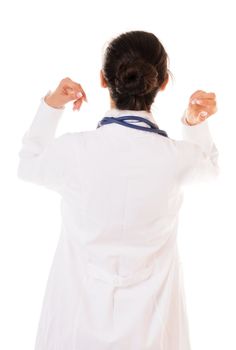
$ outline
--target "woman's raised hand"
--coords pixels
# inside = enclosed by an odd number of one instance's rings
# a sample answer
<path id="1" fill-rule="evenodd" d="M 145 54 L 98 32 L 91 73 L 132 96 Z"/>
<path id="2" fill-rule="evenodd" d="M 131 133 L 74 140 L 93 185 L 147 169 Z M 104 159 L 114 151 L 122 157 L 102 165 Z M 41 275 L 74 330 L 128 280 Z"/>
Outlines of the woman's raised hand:
<path id="1" fill-rule="evenodd" d="M 192 94 L 189 100 L 189 104 L 187 109 L 186 111 L 185 118 L 186 122 L 190 125 L 194 125 L 198 124 L 217 112 L 216 97 L 215 93 L 210 92 L 210 93 L 200 90 L 198 90 Z"/>
<path id="2" fill-rule="evenodd" d="M 84 100 L 85 101 L 87 102 L 87 98 L 85 93 L 81 85 L 73 81 L 68 77 L 67 77 L 63 79 L 62 79 L 58 86 L 55 90 L 45 97 L 45 102 L 50 106 L 56 108 L 60 108 L 64 107 L 65 104 L 71 101 L 75 101 L 73 103 L 73 110 L 79 110 Z"/>

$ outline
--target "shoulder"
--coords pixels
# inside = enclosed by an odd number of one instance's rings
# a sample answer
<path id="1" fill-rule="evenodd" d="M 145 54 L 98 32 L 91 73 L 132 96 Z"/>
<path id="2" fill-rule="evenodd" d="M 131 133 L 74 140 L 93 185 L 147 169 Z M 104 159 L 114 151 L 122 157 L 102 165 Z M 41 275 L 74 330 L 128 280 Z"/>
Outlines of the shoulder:
<path id="1" fill-rule="evenodd" d="M 82 131 L 79 131 L 75 132 L 67 132 L 60 135 L 56 138 L 54 140 L 55 143 L 59 145 L 59 144 L 64 145 L 71 145 L 74 143 L 83 142 L 83 141 L 85 137 L 86 132 Z"/>
<path id="2" fill-rule="evenodd" d="M 203 154 L 203 151 L 200 145 L 193 141 L 187 140 L 182 140 L 170 139 L 170 141 L 177 152 L 184 154 L 185 153 L 192 153 Z"/>
<path id="3" fill-rule="evenodd" d="M 84 151 L 88 149 L 91 144 L 94 148 L 94 143 L 96 143 L 97 139 L 97 135 L 96 130 L 85 130 L 83 131 L 79 131 L 67 132 L 61 135 L 56 139 L 56 143 L 57 143 L 59 147 L 64 148 L 64 150 L 76 150 L 77 153 L 81 153 L 84 149 Z"/>
<path id="4" fill-rule="evenodd" d="M 200 145 L 190 141 L 186 140 L 180 140 L 168 138 L 168 139 L 163 140 L 165 143 L 165 147 L 166 153 L 170 155 L 170 158 L 176 168 L 177 171 L 180 167 L 180 169 L 184 169 L 191 168 L 195 166 L 202 161 L 207 159 L 207 154 L 205 154 Z"/>

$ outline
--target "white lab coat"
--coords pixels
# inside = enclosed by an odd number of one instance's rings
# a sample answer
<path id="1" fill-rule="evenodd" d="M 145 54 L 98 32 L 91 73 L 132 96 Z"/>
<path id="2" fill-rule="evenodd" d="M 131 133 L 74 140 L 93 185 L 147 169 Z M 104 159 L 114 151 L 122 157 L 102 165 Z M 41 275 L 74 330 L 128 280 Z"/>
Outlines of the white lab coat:
<path id="1" fill-rule="evenodd" d="M 46 187 L 61 194 L 61 205 L 62 223 L 61 232 L 49 276 L 40 318 L 34 350 L 190 350 L 187 313 L 185 302 L 181 265 L 177 243 L 178 214 L 182 203 L 184 186 L 196 182 L 216 179 L 219 172 L 217 161 L 218 152 L 210 133 L 207 120 L 195 126 L 186 125 L 182 118 L 183 140 L 176 140 L 152 133 L 127 127 L 117 124 L 107 124 L 93 130 L 77 132 L 67 132 L 55 139 L 55 131 L 66 107 L 57 109 L 48 106 L 42 97 L 36 114 L 30 127 L 24 135 L 21 149 L 19 155 L 18 178 Z M 139 115 L 155 122 L 153 115 L 145 111 L 129 111 L 110 109 L 103 116 Z M 139 125 L 148 126 L 139 121 Z"/>

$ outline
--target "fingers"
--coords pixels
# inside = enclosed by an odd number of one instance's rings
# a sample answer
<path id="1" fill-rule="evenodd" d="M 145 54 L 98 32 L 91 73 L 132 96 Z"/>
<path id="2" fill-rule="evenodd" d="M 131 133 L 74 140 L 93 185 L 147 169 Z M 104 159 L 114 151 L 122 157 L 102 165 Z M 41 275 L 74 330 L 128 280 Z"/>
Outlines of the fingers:
<path id="1" fill-rule="evenodd" d="M 83 100 L 82 98 L 77 99 L 79 100 L 74 101 L 73 111 L 78 110 L 79 110 L 82 104 Z"/>
<path id="2" fill-rule="evenodd" d="M 202 111 L 198 114 L 198 119 L 199 117 L 200 121 L 202 121 L 209 117 L 209 116 L 208 112 L 204 111 Z"/>
<path id="3" fill-rule="evenodd" d="M 208 93 L 202 90 L 196 90 L 191 96 L 189 100 L 189 108 L 194 115 L 198 115 L 203 119 L 215 113 L 217 110 L 216 96 L 215 93 L 211 92 Z M 205 115 L 203 115 L 202 111 L 205 111 Z"/>
<path id="4" fill-rule="evenodd" d="M 72 99 L 77 99 L 78 97 L 78 95 L 76 94 L 80 93 L 82 94 L 83 100 L 87 102 L 87 98 L 86 94 L 81 85 L 82 84 L 77 83 L 73 81 L 69 78 L 66 78 L 62 80 L 63 84 L 63 87 L 66 92 L 70 95 Z"/>
<path id="5" fill-rule="evenodd" d="M 212 114 L 216 113 L 217 109 L 217 107 L 215 101 L 207 101 L 197 104 L 189 104 L 189 108 L 193 114 L 194 113 L 196 115 L 203 111 L 207 112 L 208 115 L 212 115 Z"/>
<path id="6" fill-rule="evenodd" d="M 215 99 L 205 98 L 198 98 L 196 99 L 197 98 L 193 99 L 189 102 L 193 105 L 209 106 L 216 106 L 216 101 Z"/>
<path id="7" fill-rule="evenodd" d="M 196 91 L 190 96 L 190 100 L 194 99 L 195 98 L 200 98 L 198 99 L 207 98 L 214 99 L 216 98 L 216 94 L 212 92 L 210 92 L 208 93 L 202 90 L 198 90 Z"/>
<path id="8" fill-rule="evenodd" d="M 208 93 L 202 90 L 196 90 L 191 96 L 189 100 L 188 111 L 188 119 L 192 125 L 198 124 L 199 122 L 203 121 L 209 117 L 213 114 L 217 112 L 217 108 L 216 97 L 215 93 L 211 92 Z"/>

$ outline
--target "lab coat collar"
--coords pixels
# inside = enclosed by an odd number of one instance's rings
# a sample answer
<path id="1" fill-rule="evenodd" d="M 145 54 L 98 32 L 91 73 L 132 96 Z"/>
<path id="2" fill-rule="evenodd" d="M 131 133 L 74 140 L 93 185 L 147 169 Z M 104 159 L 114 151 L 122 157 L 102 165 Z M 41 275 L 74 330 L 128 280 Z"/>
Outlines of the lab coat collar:
<path id="1" fill-rule="evenodd" d="M 123 110 L 115 108 L 108 109 L 104 116 L 105 117 L 117 117 L 131 115 L 135 116 L 139 116 L 147 119 L 156 124 L 157 124 L 156 121 L 153 116 L 152 112 L 149 112 L 145 110 Z M 125 121 L 130 123 L 134 122 L 138 122 L 134 120 L 127 120 Z"/>

